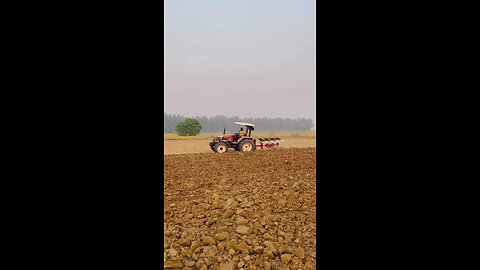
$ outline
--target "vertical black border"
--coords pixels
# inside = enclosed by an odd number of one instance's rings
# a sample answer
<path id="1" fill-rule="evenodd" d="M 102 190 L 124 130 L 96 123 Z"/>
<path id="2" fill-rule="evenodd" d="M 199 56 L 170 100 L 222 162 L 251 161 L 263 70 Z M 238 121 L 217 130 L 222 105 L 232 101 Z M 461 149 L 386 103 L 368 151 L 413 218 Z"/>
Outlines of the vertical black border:
<path id="1" fill-rule="evenodd" d="M 133 269 L 162 269 L 163 185 L 163 143 L 162 138 L 163 90 L 163 4 L 139 5 L 118 3 L 113 5 L 72 7 L 69 14 L 62 13 L 60 18 L 43 29 L 48 32 L 39 43 L 45 44 L 44 54 L 48 56 L 44 63 L 44 81 L 50 82 L 48 90 L 56 100 L 49 119 L 50 125 L 42 125 L 50 140 L 42 142 L 48 146 L 46 152 L 55 159 L 43 158 L 52 172 L 46 176 L 50 188 L 41 195 L 54 201 L 45 211 L 41 218 L 44 228 L 39 230 L 46 243 L 55 247 L 44 251 L 59 257 L 48 264 L 71 265 L 89 267 Z"/>

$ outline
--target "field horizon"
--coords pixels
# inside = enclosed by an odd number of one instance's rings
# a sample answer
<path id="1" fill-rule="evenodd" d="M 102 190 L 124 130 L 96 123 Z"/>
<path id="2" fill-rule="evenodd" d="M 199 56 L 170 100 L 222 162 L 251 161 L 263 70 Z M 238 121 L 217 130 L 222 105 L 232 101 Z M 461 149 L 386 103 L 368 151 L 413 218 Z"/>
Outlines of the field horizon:
<path id="1" fill-rule="evenodd" d="M 177 154 L 200 153 L 209 153 L 214 154 L 209 145 L 214 136 L 220 135 L 222 133 L 202 133 L 196 136 L 181 136 L 171 133 L 164 134 L 164 155 Z M 301 148 L 316 147 L 316 131 L 300 132 L 302 131 L 284 131 L 280 132 L 260 132 L 252 134 L 254 138 L 271 137 L 278 137 L 284 140 L 280 144 L 280 148 Z M 261 152 L 266 150 L 257 150 Z"/>
<path id="2" fill-rule="evenodd" d="M 259 132 L 253 132 L 251 137 L 257 138 L 270 137 L 291 138 L 316 138 L 316 130 L 314 131 L 281 131 Z M 203 132 L 195 136 L 180 136 L 175 133 L 164 133 L 164 141 L 167 140 L 206 140 L 206 139 L 210 140 L 214 137 L 222 134 L 222 132 L 214 133 L 216 132 Z M 230 134 L 234 132 L 227 131 L 226 134 Z"/>

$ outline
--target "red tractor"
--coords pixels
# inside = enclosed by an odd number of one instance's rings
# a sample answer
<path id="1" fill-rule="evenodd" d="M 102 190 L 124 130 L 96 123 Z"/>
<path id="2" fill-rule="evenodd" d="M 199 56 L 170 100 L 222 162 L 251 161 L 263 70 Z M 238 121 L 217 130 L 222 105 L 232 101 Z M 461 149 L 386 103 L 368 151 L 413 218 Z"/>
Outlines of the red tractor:
<path id="1" fill-rule="evenodd" d="M 266 148 L 278 147 L 280 142 L 284 140 L 277 138 L 260 138 L 256 139 L 251 137 L 251 133 L 254 129 L 254 125 L 249 123 L 235 122 L 235 124 L 247 127 L 246 128 L 246 132 L 243 136 L 239 132 L 229 135 L 225 135 L 225 129 L 223 135 L 216 136 L 209 144 L 212 150 L 217 153 L 222 153 L 226 152 L 230 148 L 235 150 L 244 152 L 253 151 L 259 147 L 262 149 Z"/>

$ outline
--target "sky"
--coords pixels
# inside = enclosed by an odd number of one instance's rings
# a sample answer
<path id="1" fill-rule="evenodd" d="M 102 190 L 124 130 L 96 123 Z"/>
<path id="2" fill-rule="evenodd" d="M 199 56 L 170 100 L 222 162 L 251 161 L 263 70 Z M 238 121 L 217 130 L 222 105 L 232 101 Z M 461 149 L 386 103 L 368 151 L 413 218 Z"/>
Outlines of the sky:
<path id="1" fill-rule="evenodd" d="M 315 121 L 316 65 L 316 11 L 315 0 L 164 0 L 164 112 L 168 114 L 178 114 L 184 116 L 213 116 L 218 115 L 247 117 L 290 118 L 309 118 Z"/>

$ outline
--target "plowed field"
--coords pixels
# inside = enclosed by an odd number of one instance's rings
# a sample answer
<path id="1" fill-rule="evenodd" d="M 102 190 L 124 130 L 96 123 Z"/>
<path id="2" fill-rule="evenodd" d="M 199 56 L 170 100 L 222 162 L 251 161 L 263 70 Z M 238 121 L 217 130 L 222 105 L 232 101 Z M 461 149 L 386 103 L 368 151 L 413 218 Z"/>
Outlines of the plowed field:
<path id="1" fill-rule="evenodd" d="M 164 260 L 165 268 L 196 269 L 316 269 L 316 242 L 315 238 L 316 224 L 316 148 L 280 149 L 246 152 L 230 151 L 224 154 L 204 153 L 192 154 L 164 155 Z"/>

